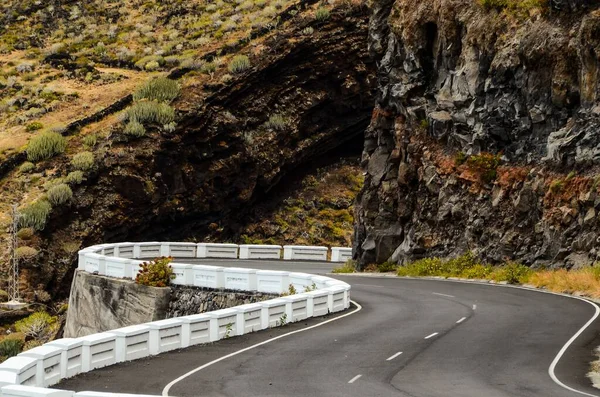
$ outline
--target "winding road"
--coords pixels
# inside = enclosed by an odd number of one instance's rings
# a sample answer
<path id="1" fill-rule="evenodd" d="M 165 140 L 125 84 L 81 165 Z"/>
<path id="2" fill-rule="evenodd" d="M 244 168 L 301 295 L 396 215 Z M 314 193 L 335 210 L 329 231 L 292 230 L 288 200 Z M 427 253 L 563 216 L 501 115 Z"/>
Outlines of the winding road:
<path id="1" fill-rule="evenodd" d="M 351 298 L 356 303 L 347 311 L 336 316 L 313 319 L 290 325 L 96 370 L 58 384 L 56 388 L 81 391 L 86 390 L 177 396 L 358 396 L 445 397 L 525 397 L 600 396 L 600 390 L 593 388 L 585 375 L 593 358 L 592 350 L 600 344 L 598 319 L 585 329 L 563 354 L 549 375 L 549 368 L 563 347 L 596 313 L 596 306 L 582 300 L 522 289 L 470 283 L 378 277 L 339 276 L 333 276 L 352 284 Z M 292 270 L 318 274 L 328 273 L 335 264 L 328 263 L 202 260 L 219 265 L 278 270 Z"/>

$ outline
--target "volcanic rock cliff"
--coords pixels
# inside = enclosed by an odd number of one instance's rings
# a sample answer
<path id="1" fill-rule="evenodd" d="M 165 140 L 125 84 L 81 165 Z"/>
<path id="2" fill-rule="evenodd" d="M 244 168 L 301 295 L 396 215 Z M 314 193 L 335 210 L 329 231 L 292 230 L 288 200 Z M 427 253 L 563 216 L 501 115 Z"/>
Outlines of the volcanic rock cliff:
<path id="1" fill-rule="evenodd" d="M 599 206 L 597 167 L 600 156 L 600 13 L 597 2 L 579 0 L 540 2 L 509 1 L 497 2 L 466 0 L 373 0 L 368 49 L 378 64 L 379 88 L 376 107 L 365 138 L 363 165 L 367 174 L 364 188 L 357 202 L 354 249 L 360 265 L 391 260 L 401 263 L 426 256 L 445 256 L 470 251 L 491 262 L 514 260 L 536 266 L 582 266 L 600 258 L 600 238 L 597 211 Z"/>

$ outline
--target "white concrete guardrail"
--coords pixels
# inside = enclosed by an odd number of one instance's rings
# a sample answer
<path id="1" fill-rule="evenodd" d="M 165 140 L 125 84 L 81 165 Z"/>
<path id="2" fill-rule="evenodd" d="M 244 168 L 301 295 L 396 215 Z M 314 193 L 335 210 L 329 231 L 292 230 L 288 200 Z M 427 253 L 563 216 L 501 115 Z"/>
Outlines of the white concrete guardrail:
<path id="1" fill-rule="evenodd" d="M 67 391 L 46 388 L 64 379 L 99 368 L 166 352 L 261 330 L 345 310 L 350 306 L 350 287 L 347 283 L 327 277 L 295 272 L 261 270 L 178 263 L 171 263 L 175 276 L 173 284 L 219 289 L 220 288 L 281 294 L 289 291 L 290 284 L 300 293 L 251 304 L 205 313 L 135 325 L 77 338 L 65 338 L 53 341 L 19 354 L 0 364 L 0 397 L 100 397 L 135 396 L 130 394 Z M 143 259 L 152 259 L 162 256 L 181 258 L 281 259 L 282 249 L 284 260 L 327 260 L 328 248 L 295 246 L 222 244 L 165 242 L 144 242 L 140 243 L 121 243 L 96 245 L 79 251 L 78 270 L 111 277 L 135 279 Z M 331 256 L 332 261 L 345 262 L 351 255 L 351 248 L 334 247 Z"/>

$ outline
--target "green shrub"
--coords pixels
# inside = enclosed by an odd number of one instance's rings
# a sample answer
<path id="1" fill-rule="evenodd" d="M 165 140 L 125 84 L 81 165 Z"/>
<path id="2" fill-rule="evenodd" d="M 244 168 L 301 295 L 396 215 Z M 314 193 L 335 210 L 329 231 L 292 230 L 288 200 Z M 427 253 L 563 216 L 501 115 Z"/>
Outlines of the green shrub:
<path id="1" fill-rule="evenodd" d="M 384 273 L 389 272 L 393 272 L 397 270 L 398 266 L 396 263 L 392 262 L 386 262 L 388 261 L 385 262 L 377 265 L 377 267 L 378 271 Z"/>
<path id="2" fill-rule="evenodd" d="M 40 122 L 31 122 L 33 123 L 29 123 L 26 127 L 26 131 L 28 132 L 31 132 L 42 129 L 45 126 Z"/>
<path id="3" fill-rule="evenodd" d="M 130 121 L 137 121 L 143 124 L 148 123 L 156 123 L 164 125 L 173 122 L 175 119 L 175 114 L 174 109 L 167 104 L 154 101 L 147 101 L 146 100 L 137 102 L 127 110 L 127 114 Z"/>
<path id="4" fill-rule="evenodd" d="M 56 322 L 57 318 L 48 314 L 46 311 L 40 311 L 32 314 L 28 317 L 15 323 L 15 330 L 35 339 L 45 339 L 51 335 L 53 326 Z"/>
<path id="5" fill-rule="evenodd" d="M 199 70 L 200 70 L 201 73 L 210 75 L 216 72 L 217 67 L 216 63 L 212 62 L 206 62 L 201 65 Z"/>
<path id="6" fill-rule="evenodd" d="M 0 341 L 0 356 L 9 358 L 18 355 L 23 350 L 24 341 L 16 338 L 9 337 Z"/>
<path id="7" fill-rule="evenodd" d="M 66 148 L 66 139 L 60 134 L 52 132 L 44 132 L 32 138 L 27 147 L 27 154 L 28 160 L 33 162 L 48 159 L 58 154 L 63 153 Z"/>
<path id="8" fill-rule="evenodd" d="M 287 125 L 287 121 L 282 115 L 278 114 L 274 114 L 269 117 L 269 119 L 266 124 L 266 128 L 271 128 L 278 131 L 281 131 L 285 129 Z"/>
<path id="9" fill-rule="evenodd" d="M 93 153 L 85 151 L 87 152 L 82 152 L 75 155 L 71 160 L 71 164 L 76 170 L 85 171 L 89 170 L 93 167 L 94 163 L 94 157 Z"/>
<path id="10" fill-rule="evenodd" d="M 140 87 L 136 91 L 133 95 L 134 100 L 137 101 L 144 99 L 160 102 L 170 102 L 176 98 L 180 92 L 179 84 L 175 81 L 164 77 L 158 77 L 160 78 L 153 79 L 145 83 Z"/>
<path id="11" fill-rule="evenodd" d="M 326 20 L 329 19 L 330 15 L 330 11 L 327 8 L 321 7 L 317 9 L 315 13 L 315 18 L 317 21 L 321 21 L 321 22 Z"/>
<path id="12" fill-rule="evenodd" d="M 144 69 L 148 71 L 152 71 L 156 70 L 160 68 L 160 64 L 156 61 L 149 61 L 144 67 Z"/>
<path id="13" fill-rule="evenodd" d="M 95 134 L 88 134 L 83 137 L 82 141 L 85 146 L 90 148 L 95 146 L 97 142 L 97 135 Z"/>
<path id="14" fill-rule="evenodd" d="M 418 277 L 427 276 L 437 276 L 443 274 L 444 266 L 444 262 L 439 258 L 427 258 L 421 259 L 398 268 L 397 274 L 400 276 L 414 276 Z"/>
<path id="15" fill-rule="evenodd" d="M 68 174 L 65 178 L 65 183 L 75 185 L 81 184 L 83 181 L 84 177 L 84 173 L 82 171 L 76 170 L 78 171 L 73 171 Z"/>
<path id="16" fill-rule="evenodd" d="M 33 163 L 29 162 L 24 162 L 19 168 L 20 173 L 28 173 L 35 169 L 35 165 Z"/>
<path id="17" fill-rule="evenodd" d="M 332 270 L 332 273 L 354 273 L 356 270 L 356 263 L 354 260 L 350 259 L 341 266 L 337 267 Z"/>
<path id="18" fill-rule="evenodd" d="M 43 230 L 45 226 L 48 217 L 52 209 L 51 204 L 46 200 L 41 199 L 32 203 L 23 209 L 21 211 L 21 225 L 24 227 L 30 227 L 36 230 Z"/>
<path id="19" fill-rule="evenodd" d="M 32 238 L 34 233 L 34 232 L 33 228 L 27 227 L 25 228 L 21 228 L 17 233 L 17 237 L 23 240 L 28 240 Z"/>
<path id="20" fill-rule="evenodd" d="M 137 274 L 135 282 L 142 285 L 157 287 L 166 287 L 170 285 L 171 280 L 175 278 L 172 267 L 169 265 L 173 258 L 167 257 L 161 257 L 149 262 L 142 263 L 139 273 Z"/>
<path id="21" fill-rule="evenodd" d="M 123 131 L 125 134 L 131 136 L 136 137 L 140 137 L 145 136 L 146 132 L 145 127 L 141 123 L 134 119 L 134 120 L 129 121 L 126 125 Z"/>
<path id="22" fill-rule="evenodd" d="M 66 184 L 60 184 L 55 186 L 54 186 L 48 190 L 47 195 L 48 201 L 54 206 L 62 205 L 72 199 L 73 193 L 70 187 Z"/>
<path id="23" fill-rule="evenodd" d="M 38 254 L 38 250 L 34 248 L 26 246 L 21 246 L 20 248 L 19 246 L 15 252 L 17 258 L 22 259 L 28 259 L 34 257 Z"/>
<path id="24" fill-rule="evenodd" d="M 252 66 L 248 57 L 244 55 L 235 55 L 229 64 L 228 68 L 229 72 L 237 74 L 241 73 L 247 70 Z"/>
<path id="25" fill-rule="evenodd" d="M 532 270 L 528 267 L 523 265 L 511 262 L 499 268 L 492 273 L 491 278 L 497 281 L 504 281 L 510 284 L 514 284 L 523 283 L 527 282 L 528 278 L 532 274 Z"/>

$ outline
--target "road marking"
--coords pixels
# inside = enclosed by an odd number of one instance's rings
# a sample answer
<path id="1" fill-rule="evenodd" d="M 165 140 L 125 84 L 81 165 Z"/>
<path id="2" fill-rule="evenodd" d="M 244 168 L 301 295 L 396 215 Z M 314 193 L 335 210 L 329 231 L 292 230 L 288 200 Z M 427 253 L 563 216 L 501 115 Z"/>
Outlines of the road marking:
<path id="1" fill-rule="evenodd" d="M 472 306 L 473 310 L 476 310 L 477 306 L 476 304 L 473 304 L 473 308 Z"/>
<path id="2" fill-rule="evenodd" d="M 169 396 L 170 389 L 176 384 L 190 376 L 198 372 L 219 362 L 245 352 L 291 335 L 313 329 L 349 316 L 354 314 L 362 310 L 362 306 L 355 301 L 351 301 L 357 308 L 351 312 L 319 323 L 315 325 L 286 333 L 245 348 L 221 357 L 194 369 L 177 378 L 165 386 L 162 392 L 162 396 Z"/>
<path id="3" fill-rule="evenodd" d="M 360 374 L 358 375 L 357 375 L 348 382 L 350 384 L 354 383 L 357 380 L 363 375 Z"/>
<path id="4" fill-rule="evenodd" d="M 402 354 L 402 352 L 399 352 L 395 354 L 386 359 L 386 361 L 390 361 L 394 359 Z"/>
<path id="5" fill-rule="evenodd" d="M 463 322 L 465 319 L 466 321 L 466 317 L 463 317 L 456 322 L 458 324 L 459 324 Z"/>
<path id="6" fill-rule="evenodd" d="M 437 333 L 439 332 L 434 332 L 436 333 L 432 333 L 432 334 L 425 337 L 424 339 L 429 339 L 439 334 Z"/>
<path id="7" fill-rule="evenodd" d="M 431 293 L 435 295 L 447 297 L 453 298 L 456 296 L 445 294 L 433 292 Z"/>

